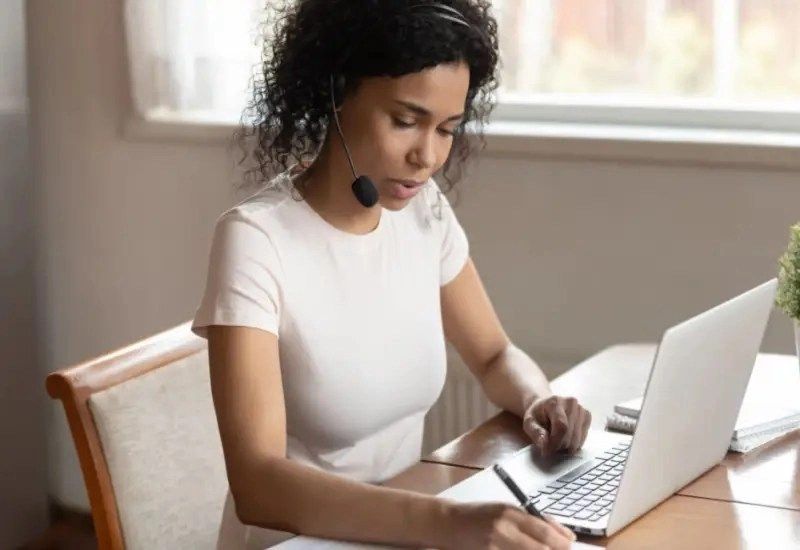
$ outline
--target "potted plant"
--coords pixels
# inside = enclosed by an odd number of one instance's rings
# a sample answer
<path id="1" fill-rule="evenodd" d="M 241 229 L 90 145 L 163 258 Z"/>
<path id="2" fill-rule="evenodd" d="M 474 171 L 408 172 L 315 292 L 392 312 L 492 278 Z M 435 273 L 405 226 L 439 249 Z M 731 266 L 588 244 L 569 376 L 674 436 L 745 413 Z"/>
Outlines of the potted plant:
<path id="1" fill-rule="evenodd" d="M 779 258 L 779 273 L 778 278 L 779 282 L 776 297 L 776 304 L 793 320 L 796 348 L 800 358 L 800 222 L 790 228 L 790 241 L 787 251 Z"/>

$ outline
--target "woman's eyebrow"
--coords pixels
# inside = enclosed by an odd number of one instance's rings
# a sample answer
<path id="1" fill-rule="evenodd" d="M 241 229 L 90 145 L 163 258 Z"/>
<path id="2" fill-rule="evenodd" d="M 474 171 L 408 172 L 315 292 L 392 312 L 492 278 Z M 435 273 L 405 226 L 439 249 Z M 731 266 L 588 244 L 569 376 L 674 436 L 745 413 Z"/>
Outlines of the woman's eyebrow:
<path id="1" fill-rule="evenodd" d="M 395 102 L 406 107 L 407 108 L 416 113 L 423 116 L 431 116 L 432 113 L 427 109 L 417 104 L 401 100 L 395 100 Z M 446 122 L 463 118 L 464 114 L 463 112 L 452 116 L 446 119 Z"/>

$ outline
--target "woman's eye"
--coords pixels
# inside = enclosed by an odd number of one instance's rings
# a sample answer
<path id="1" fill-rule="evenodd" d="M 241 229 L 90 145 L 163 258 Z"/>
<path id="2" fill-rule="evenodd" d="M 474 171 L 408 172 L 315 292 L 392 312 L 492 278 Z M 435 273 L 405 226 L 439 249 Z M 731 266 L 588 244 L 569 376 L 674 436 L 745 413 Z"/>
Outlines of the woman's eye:
<path id="1" fill-rule="evenodd" d="M 396 118 L 392 119 L 394 126 L 402 128 L 408 128 L 413 126 L 416 124 L 413 122 L 409 122 Z M 455 135 L 453 131 L 450 131 L 442 129 L 437 130 L 442 134 L 451 137 Z"/>
<path id="2" fill-rule="evenodd" d="M 412 122 L 408 122 L 398 119 L 394 118 L 396 119 L 393 119 L 394 124 L 399 127 L 406 128 L 413 126 L 415 124 Z"/>

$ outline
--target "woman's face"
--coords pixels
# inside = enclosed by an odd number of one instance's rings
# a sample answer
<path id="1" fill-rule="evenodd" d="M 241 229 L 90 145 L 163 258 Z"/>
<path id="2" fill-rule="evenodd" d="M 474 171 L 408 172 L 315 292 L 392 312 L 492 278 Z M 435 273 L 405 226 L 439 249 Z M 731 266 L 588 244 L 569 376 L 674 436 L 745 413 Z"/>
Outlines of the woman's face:
<path id="1" fill-rule="evenodd" d="M 343 133 L 359 175 L 368 175 L 378 189 L 381 206 L 391 210 L 401 210 L 421 189 L 420 185 L 407 187 L 395 180 L 408 180 L 424 183 L 443 166 L 449 155 L 453 140 L 452 133 L 462 119 L 469 83 L 469 68 L 465 62 L 457 64 L 443 64 L 415 73 L 395 78 L 385 77 L 371 77 L 363 79 L 357 89 L 345 98 L 339 117 Z M 330 139 L 340 140 L 334 129 Z"/>

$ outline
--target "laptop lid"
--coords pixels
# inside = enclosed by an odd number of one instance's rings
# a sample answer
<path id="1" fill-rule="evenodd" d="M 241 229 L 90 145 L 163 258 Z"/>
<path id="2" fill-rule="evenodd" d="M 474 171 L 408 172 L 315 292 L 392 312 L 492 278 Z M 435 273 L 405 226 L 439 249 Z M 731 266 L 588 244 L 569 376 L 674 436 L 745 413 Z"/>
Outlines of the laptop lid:
<path id="1" fill-rule="evenodd" d="M 725 456 L 754 363 L 762 341 L 774 300 L 777 280 L 773 279 L 757 287 L 667 330 L 661 339 L 646 387 L 640 416 L 606 530 L 609 536 L 637 518 L 718 463 Z"/>

